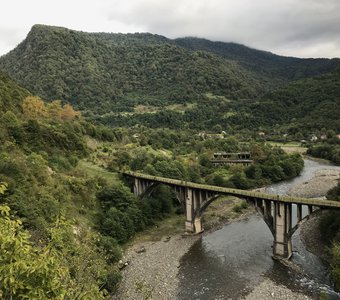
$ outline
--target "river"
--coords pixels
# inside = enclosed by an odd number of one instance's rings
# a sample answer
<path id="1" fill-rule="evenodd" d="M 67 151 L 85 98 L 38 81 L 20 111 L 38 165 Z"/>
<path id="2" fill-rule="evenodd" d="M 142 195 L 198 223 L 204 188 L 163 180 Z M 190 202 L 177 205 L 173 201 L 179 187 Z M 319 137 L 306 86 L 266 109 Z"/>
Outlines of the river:
<path id="1" fill-rule="evenodd" d="M 244 220 L 228 224 L 217 231 L 203 235 L 181 259 L 179 274 L 180 283 L 178 295 L 180 299 L 210 299 L 238 299 L 245 296 L 266 277 L 277 283 L 283 285 L 294 291 L 303 293 L 318 300 L 321 292 L 328 294 L 331 299 L 340 299 L 340 295 L 333 291 L 329 273 L 329 266 L 314 255 L 306 250 L 300 238 L 300 233 L 298 229 L 292 238 L 293 248 L 293 254 L 292 261 L 302 272 L 286 266 L 272 259 L 272 250 L 273 238 L 271 232 L 260 216 L 254 214 Z M 316 172 L 325 169 L 335 169 L 340 171 L 339 167 L 332 166 L 305 158 L 305 166 L 300 176 L 292 180 L 272 185 L 266 188 L 266 193 L 283 194 L 288 194 L 293 187 L 312 178 Z"/>

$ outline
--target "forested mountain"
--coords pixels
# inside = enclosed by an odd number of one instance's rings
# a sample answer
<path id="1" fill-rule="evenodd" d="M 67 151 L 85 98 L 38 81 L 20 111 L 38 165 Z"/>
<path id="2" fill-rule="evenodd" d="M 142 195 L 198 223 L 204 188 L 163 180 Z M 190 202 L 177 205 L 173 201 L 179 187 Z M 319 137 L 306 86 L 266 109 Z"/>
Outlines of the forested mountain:
<path id="1" fill-rule="evenodd" d="M 263 74 L 284 80 L 295 80 L 319 75 L 333 70 L 340 65 L 340 58 L 330 59 L 319 58 L 317 59 L 304 59 L 292 57 L 279 56 L 269 52 L 254 49 L 235 43 L 215 42 L 199 38 L 187 37 L 189 38 L 180 38 L 173 40 L 176 44 L 193 51 L 199 50 L 217 54 L 228 59 L 236 61 L 240 63 L 244 67 L 259 74 Z"/>
<path id="2" fill-rule="evenodd" d="M 117 103 L 125 99 L 129 100 L 137 98 L 155 99 L 161 102 L 184 102 L 190 100 L 195 100 L 208 92 L 221 95 L 235 99 L 254 97 L 264 90 L 267 83 L 264 79 L 244 69 L 236 63 L 216 55 L 205 52 L 192 52 L 178 46 L 162 37 L 145 34 L 141 35 L 93 34 L 73 31 L 64 28 L 36 25 L 32 29 L 25 40 L 12 51 L 0 59 L 0 69 L 4 70 L 11 76 L 34 93 L 46 99 L 66 99 L 83 110 L 90 108 L 104 111 L 117 109 Z"/>
<path id="3" fill-rule="evenodd" d="M 68 101 L 85 115 L 111 126 L 130 126 L 141 124 L 151 127 L 188 128 L 199 130 L 210 130 L 215 126 L 224 130 L 232 128 L 244 128 L 255 130 L 264 126 L 268 128 L 276 124 L 292 123 L 296 126 L 339 129 L 336 117 L 332 117 L 337 111 L 339 99 L 337 95 L 339 78 L 339 73 L 336 69 L 340 64 L 340 59 L 302 59 L 290 57 L 284 57 L 232 43 L 214 42 L 196 38 L 184 38 L 172 40 L 162 36 L 148 33 L 124 34 L 79 32 L 64 28 L 41 25 L 35 25 L 24 41 L 8 54 L 0 58 L 0 67 L 33 93 L 38 95 L 49 101 L 56 99 Z"/>

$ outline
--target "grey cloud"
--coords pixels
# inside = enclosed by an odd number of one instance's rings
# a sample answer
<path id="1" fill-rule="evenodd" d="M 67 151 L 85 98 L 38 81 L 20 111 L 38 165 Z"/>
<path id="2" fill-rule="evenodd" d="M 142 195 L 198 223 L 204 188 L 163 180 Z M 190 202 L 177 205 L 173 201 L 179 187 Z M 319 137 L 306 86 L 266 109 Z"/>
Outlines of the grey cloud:
<path id="1" fill-rule="evenodd" d="M 16 28 L 8 28 L 0 27 L 0 37 L 1 35 L 0 44 L 0 48 L 2 51 L 2 53 L 0 53 L 0 56 L 8 52 L 13 49 L 13 47 L 24 39 L 25 35 L 20 29 Z"/>
<path id="2" fill-rule="evenodd" d="M 265 50 L 290 49 L 294 52 L 294 48 L 299 53 L 303 53 L 302 49 L 306 48 L 306 53 L 313 53 L 313 47 L 317 50 L 314 55 L 321 56 L 340 56 L 339 30 L 340 26 L 340 0 L 326 0 L 322 1 L 312 0 L 288 0 L 282 1 L 274 0 L 270 1 L 264 0 L 174 0 L 170 1 L 152 0 L 131 0 L 122 2 L 117 1 L 108 15 L 108 20 L 116 20 L 128 25 L 133 25 L 146 31 L 165 35 L 169 37 L 192 36 L 204 37 L 215 40 L 239 42 L 254 47 Z M 333 43 L 332 52 L 323 53 L 321 43 Z M 289 53 L 284 50 L 282 54 L 293 55 L 295 53 Z"/>
<path id="3" fill-rule="evenodd" d="M 31 26 L 37 23 L 61 26 L 84 31 L 123 32 L 146 31 L 163 35 L 171 38 L 187 36 L 195 36 L 216 40 L 237 42 L 256 48 L 266 50 L 285 55 L 302 56 L 325 56 L 329 57 L 340 56 L 340 0 L 334 0 L 103 0 L 95 2 L 91 0 L 78 0 L 70 1 L 66 0 L 50 3 L 40 0 L 28 1 L 12 0 L 2 7 L 2 17 L 0 21 L 0 55 L 12 49 L 25 37 Z M 18 11 L 18 5 L 23 8 Z"/>

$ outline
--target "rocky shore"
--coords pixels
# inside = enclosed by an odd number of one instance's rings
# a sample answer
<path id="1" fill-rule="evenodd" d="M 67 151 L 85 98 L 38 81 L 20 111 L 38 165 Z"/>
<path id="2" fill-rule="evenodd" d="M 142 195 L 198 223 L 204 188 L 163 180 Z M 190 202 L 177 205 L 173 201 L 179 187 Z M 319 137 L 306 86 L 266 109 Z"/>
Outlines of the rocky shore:
<path id="1" fill-rule="evenodd" d="M 179 262 L 181 258 L 200 237 L 197 235 L 177 235 L 170 237 L 164 237 L 161 241 L 139 243 L 129 248 L 125 255 L 124 260 L 129 264 L 122 270 L 123 279 L 119 287 L 117 294 L 113 299 L 126 300 L 171 300 L 176 299 L 178 284 L 178 280 L 177 275 L 179 266 Z"/>
<path id="2" fill-rule="evenodd" d="M 327 194 L 328 190 L 337 185 L 339 177 L 339 171 L 332 169 L 326 169 L 318 171 L 314 175 L 314 177 L 307 181 L 297 185 L 289 191 L 288 195 L 299 197 L 314 198 L 323 197 Z"/>
<path id="3" fill-rule="evenodd" d="M 122 270 L 123 279 L 119 287 L 117 294 L 113 299 L 136 300 L 140 300 L 151 299 L 156 300 L 179 299 L 177 296 L 179 279 L 177 277 L 180 259 L 201 236 L 190 235 L 186 236 L 178 234 L 173 236 L 165 237 L 158 241 L 154 242 L 142 242 L 135 244 L 126 251 L 124 260 L 127 262 L 127 266 Z M 294 196 L 315 197 L 324 196 L 329 189 L 336 185 L 339 173 L 330 169 L 318 171 L 312 179 L 295 187 L 289 193 Z M 309 297 L 300 293 L 293 292 L 286 287 L 278 284 L 267 278 L 263 278 L 263 281 L 258 285 L 243 299 L 247 300 L 260 299 L 264 300 L 269 299 L 283 299 L 287 300 L 294 299 L 310 299 Z M 308 222 L 309 226 L 302 226 L 301 233 L 302 239 L 307 246 L 308 250 L 318 255 L 324 252 L 324 248 L 320 244 L 318 239 L 316 222 L 312 223 Z"/>
<path id="4" fill-rule="evenodd" d="M 258 285 L 255 288 L 250 294 L 246 296 L 243 300 L 272 300 L 276 299 L 285 300 L 302 300 L 311 299 L 311 298 L 307 296 L 300 293 L 297 293 L 290 290 L 286 287 L 278 284 L 266 278 Z"/>

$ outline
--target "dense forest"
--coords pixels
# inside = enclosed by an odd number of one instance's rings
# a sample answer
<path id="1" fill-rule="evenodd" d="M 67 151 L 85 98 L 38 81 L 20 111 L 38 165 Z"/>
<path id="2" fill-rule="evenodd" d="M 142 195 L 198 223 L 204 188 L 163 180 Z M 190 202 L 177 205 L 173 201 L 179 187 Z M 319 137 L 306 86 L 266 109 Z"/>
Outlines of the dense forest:
<path id="1" fill-rule="evenodd" d="M 317 130 L 323 128 L 332 129 L 340 133 L 340 122 L 338 117 L 340 113 L 340 67 L 326 74 L 311 78 L 299 80 L 272 91 L 263 96 L 257 101 L 244 103 L 240 108 L 237 114 L 233 115 L 230 121 L 235 124 L 243 124 L 242 126 L 248 127 L 255 126 L 253 127 L 264 126 L 271 127 L 276 124 L 286 127 L 289 133 Z"/>
<path id="2" fill-rule="evenodd" d="M 249 100 L 230 100 L 222 96 L 206 95 L 195 105 L 177 106 L 164 106 L 162 110 L 156 109 L 142 113 L 136 109 L 130 113 L 112 114 L 107 114 L 96 119 L 104 124 L 116 126 L 132 126 L 139 124 L 153 128 L 159 127 L 203 130 L 209 129 L 210 132 L 224 131 L 230 133 L 241 131 L 256 132 L 263 130 L 273 133 L 272 128 L 276 127 L 282 136 L 287 133 L 291 139 L 301 140 L 321 130 L 325 133 L 330 129 L 340 133 L 340 122 L 338 117 L 340 113 L 340 67 L 330 73 L 311 78 L 295 81 L 265 94 L 255 101 Z"/>
<path id="3" fill-rule="evenodd" d="M 243 67 L 249 70 L 254 71 L 258 74 L 264 74 L 271 77 L 278 78 L 284 81 L 295 80 L 316 76 L 332 71 L 340 62 L 340 58 L 328 59 L 303 59 L 292 57 L 287 57 L 281 56 L 268 52 L 254 49 L 235 43 L 215 42 L 200 38 L 187 37 L 174 40 L 176 44 L 193 51 L 199 50 L 217 54 L 228 59 L 239 62 Z"/>

